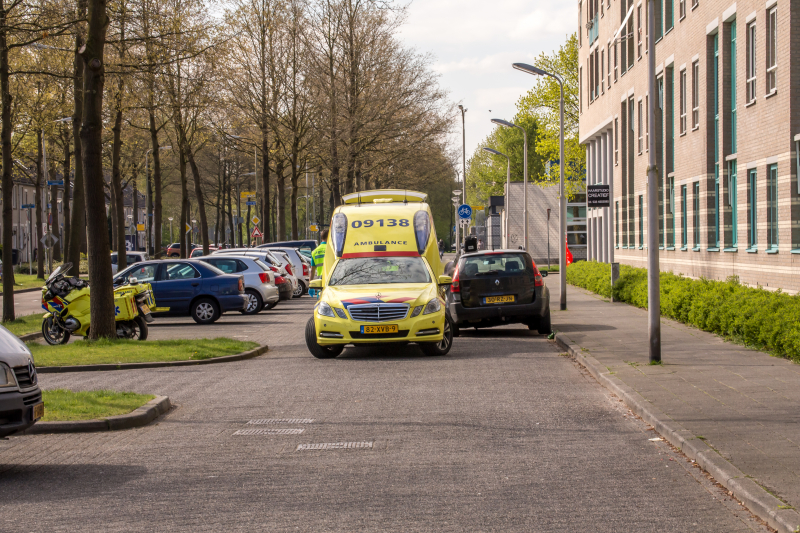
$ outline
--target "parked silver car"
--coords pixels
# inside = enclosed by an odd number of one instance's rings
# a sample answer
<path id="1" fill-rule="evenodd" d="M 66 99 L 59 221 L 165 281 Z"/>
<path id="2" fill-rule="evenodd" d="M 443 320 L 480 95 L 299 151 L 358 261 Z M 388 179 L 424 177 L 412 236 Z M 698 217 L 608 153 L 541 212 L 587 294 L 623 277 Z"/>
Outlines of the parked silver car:
<path id="1" fill-rule="evenodd" d="M 263 309 L 271 309 L 279 302 L 279 292 L 275 282 L 274 274 L 266 263 L 257 258 L 242 255 L 226 254 L 199 257 L 199 260 L 215 266 L 227 274 L 239 274 L 243 276 L 245 285 L 245 292 L 248 297 L 247 307 L 241 312 L 244 314 L 256 314 Z"/>
<path id="2" fill-rule="evenodd" d="M 14 335 L 4 327 L 0 326 L 0 438 L 25 430 L 31 426 L 44 415 L 44 407 L 41 390 L 38 386 L 37 373 L 30 350 Z"/>
<path id="3" fill-rule="evenodd" d="M 308 289 L 311 278 L 310 276 L 311 270 L 310 265 L 304 261 L 304 257 L 300 254 L 298 249 L 285 247 L 272 247 L 268 249 L 271 251 L 280 253 L 287 257 L 291 262 L 293 273 L 298 279 L 299 283 L 302 284 L 302 289 L 298 288 L 298 295 L 306 294 Z"/>
<path id="4" fill-rule="evenodd" d="M 126 254 L 126 267 L 136 263 L 150 260 L 149 256 L 146 252 L 132 251 L 128 251 Z M 112 272 L 112 276 L 118 272 L 118 252 L 112 252 L 111 254 Z"/>
<path id="5" fill-rule="evenodd" d="M 297 277 L 293 275 L 289 270 L 293 271 L 290 261 L 282 255 L 274 254 L 267 249 L 261 248 L 234 248 L 230 249 L 216 250 L 211 256 L 227 254 L 241 255 L 251 257 L 257 257 L 267 264 L 274 267 L 279 271 L 276 273 L 287 279 L 291 282 L 293 294 L 297 294 L 297 290 L 299 283 Z"/>

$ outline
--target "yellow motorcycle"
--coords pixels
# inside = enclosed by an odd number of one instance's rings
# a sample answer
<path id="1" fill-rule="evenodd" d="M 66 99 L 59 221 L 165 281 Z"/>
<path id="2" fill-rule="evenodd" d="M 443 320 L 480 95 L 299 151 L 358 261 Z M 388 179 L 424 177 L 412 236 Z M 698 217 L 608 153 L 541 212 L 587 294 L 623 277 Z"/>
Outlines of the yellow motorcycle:
<path id="1" fill-rule="evenodd" d="M 67 343 L 71 335 L 88 336 L 90 329 L 90 292 L 89 283 L 76 277 L 66 278 L 63 274 L 71 269 L 72 263 L 65 263 L 52 272 L 42 289 L 42 307 L 47 313 L 43 316 L 42 333 L 45 341 L 51 345 L 63 344 Z M 135 278 L 130 278 L 128 283 L 115 289 L 114 294 L 116 329 L 118 338 L 146 340 L 148 333 L 148 326 L 153 320 L 150 309 L 155 307 L 155 302 L 150 284 L 137 282 Z"/>

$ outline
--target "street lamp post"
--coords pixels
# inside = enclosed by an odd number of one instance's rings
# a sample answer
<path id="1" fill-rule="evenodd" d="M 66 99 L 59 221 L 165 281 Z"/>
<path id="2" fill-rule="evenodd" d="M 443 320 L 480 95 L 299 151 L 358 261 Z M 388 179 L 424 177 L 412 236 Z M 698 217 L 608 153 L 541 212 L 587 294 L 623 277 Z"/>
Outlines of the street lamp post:
<path id="1" fill-rule="evenodd" d="M 522 131 L 523 135 L 523 179 L 524 183 L 523 188 L 523 203 L 524 201 L 523 220 L 524 227 L 523 234 L 523 245 L 526 252 L 528 251 L 528 205 L 527 196 L 528 174 L 527 151 L 528 144 L 526 131 L 522 126 L 500 119 L 492 119 L 491 122 L 506 127 L 516 128 Z"/>
<path id="2" fill-rule="evenodd" d="M 456 260 L 458 260 L 460 256 L 460 219 L 458 215 L 458 202 L 461 202 L 460 196 L 463 191 L 461 190 L 454 190 L 453 192 L 454 196 L 457 200 L 455 216 L 455 223 L 456 253 Z M 456 170 L 457 176 L 459 172 Z"/>
<path id="3" fill-rule="evenodd" d="M 510 181 L 510 159 L 507 155 L 488 147 L 483 147 L 484 150 L 490 153 L 501 156 L 506 158 L 507 162 L 507 180 L 505 194 L 505 222 L 504 226 L 505 248 L 508 248 L 508 235 L 509 203 Z M 527 230 L 527 219 L 526 221 L 526 232 Z M 527 201 L 526 206 L 527 208 Z"/>
<path id="4" fill-rule="evenodd" d="M 648 215 L 647 219 L 648 229 L 648 326 L 649 338 L 649 359 L 651 363 L 661 363 L 660 312 L 660 276 L 658 238 L 658 222 L 656 214 L 658 207 L 658 171 L 656 159 L 655 135 L 651 134 L 648 139 L 649 151 L 647 191 Z M 655 15 L 654 0 L 648 0 L 648 89 L 650 95 L 656 95 L 655 72 Z M 648 118 L 650 124 L 655 124 L 655 96 L 650 96 L 648 104 Z"/>
<path id="5" fill-rule="evenodd" d="M 462 117 L 462 173 L 463 199 L 465 204 L 467 202 L 466 179 L 465 139 L 465 114 L 468 110 L 461 105 L 457 106 L 460 109 Z"/>
<path id="6" fill-rule="evenodd" d="M 513 68 L 533 75 L 544 76 L 548 76 L 556 80 L 560 86 L 560 158 L 559 162 L 560 178 L 559 204 L 560 240 L 559 264 L 560 274 L 560 310 L 567 310 L 566 273 L 566 199 L 564 177 L 565 158 L 564 157 L 564 89 L 563 80 L 560 76 L 548 72 L 534 66 L 523 63 L 514 63 Z M 654 50 L 653 46 L 650 50 Z"/>

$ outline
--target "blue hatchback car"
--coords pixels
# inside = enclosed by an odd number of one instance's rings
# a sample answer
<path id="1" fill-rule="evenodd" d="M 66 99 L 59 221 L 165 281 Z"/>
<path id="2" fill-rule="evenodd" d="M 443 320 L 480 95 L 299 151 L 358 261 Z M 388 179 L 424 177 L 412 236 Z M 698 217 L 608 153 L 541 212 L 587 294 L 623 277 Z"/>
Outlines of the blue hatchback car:
<path id="1" fill-rule="evenodd" d="M 241 275 L 227 274 L 210 264 L 197 260 L 173 260 L 146 261 L 137 263 L 117 274 L 114 278 L 114 284 L 118 285 L 126 282 L 131 278 L 135 278 L 140 282 L 150 283 L 153 289 L 154 297 L 158 308 L 169 308 L 168 312 L 158 313 L 154 311 L 155 316 L 164 315 L 183 316 L 190 315 L 197 323 L 206 324 L 215 322 L 223 313 L 231 311 L 241 311 L 246 308 L 248 298 L 244 291 L 244 280 Z"/>

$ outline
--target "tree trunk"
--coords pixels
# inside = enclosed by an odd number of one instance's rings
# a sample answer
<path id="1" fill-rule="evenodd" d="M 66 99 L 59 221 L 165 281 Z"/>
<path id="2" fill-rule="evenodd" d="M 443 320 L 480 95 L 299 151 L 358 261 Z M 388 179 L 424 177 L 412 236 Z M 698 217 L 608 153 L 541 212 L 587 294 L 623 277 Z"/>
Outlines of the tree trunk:
<path id="1" fill-rule="evenodd" d="M 62 260 L 61 255 L 61 243 L 62 236 L 60 232 L 60 228 L 58 208 L 58 188 L 55 184 L 50 187 L 50 218 L 51 230 L 54 236 L 58 238 L 59 240 L 55 242 L 52 250 L 53 256 L 53 260 L 59 262 Z M 57 177 L 56 174 L 56 169 L 54 164 L 48 163 L 48 173 L 50 181 L 55 181 Z"/>
<path id="2" fill-rule="evenodd" d="M 113 128 L 111 194 L 111 204 L 113 208 L 112 219 L 112 237 L 118 256 L 118 273 L 127 267 L 126 257 L 125 232 L 124 195 L 123 197 L 120 163 L 122 141 L 121 136 L 121 131 L 123 115 L 121 98 L 123 81 L 119 80 L 115 104 L 116 108 L 115 119 Z"/>
<path id="3" fill-rule="evenodd" d="M 71 215 L 69 246 L 64 260 L 73 264 L 72 269 L 65 274 L 79 276 L 80 255 L 86 235 L 86 214 L 84 176 L 83 155 L 81 136 L 81 122 L 83 118 L 83 109 L 84 61 L 79 53 L 85 41 L 81 32 L 77 32 L 75 44 L 73 93 L 74 97 L 74 112 L 72 122 L 73 146 L 75 174 L 73 188 L 73 201 Z M 80 20 L 86 16 L 87 6 L 87 0 L 79 0 L 77 6 L 77 16 Z"/>
<path id="4" fill-rule="evenodd" d="M 151 145 L 152 151 L 151 153 L 153 165 L 153 195 L 151 201 L 153 205 L 153 215 L 152 220 L 154 237 L 153 251 L 156 256 L 160 253 L 162 246 L 162 181 L 160 161 L 160 149 L 158 137 L 158 132 L 155 121 L 155 113 L 154 108 L 151 104 L 148 110 L 149 114 L 149 124 Z"/>
<path id="5" fill-rule="evenodd" d="M 7 36 L 8 20 L 4 2 L 0 0 L 0 89 L 2 106 L 0 132 L 0 140 L 2 144 L 2 210 L 3 214 L 2 225 L 3 238 L 2 261 L 5 266 L 3 280 L 3 308 L 2 321 L 7 322 L 15 319 L 14 299 L 14 273 L 12 261 L 13 233 L 13 208 L 12 150 L 11 137 L 12 130 L 11 111 L 12 97 L 10 92 Z"/>
<path id="6" fill-rule="evenodd" d="M 43 230 L 42 223 L 43 213 L 46 213 L 46 205 L 42 203 L 43 182 L 43 142 L 41 130 L 37 130 L 37 167 L 35 189 L 34 193 L 36 235 L 34 245 L 37 252 L 36 256 L 37 264 L 37 278 L 44 279 L 44 255 L 43 251 L 45 248 L 41 241 L 43 234 Z"/>
<path id="7" fill-rule="evenodd" d="M 269 215 L 270 197 L 270 189 L 269 150 L 268 131 L 266 127 L 262 127 L 262 188 L 263 192 L 261 216 L 264 236 L 263 242 L 266 243 L 272 242 L 272 234 L 270 231 Z M 266 115 L 264 114 L 263 120 L 266 121 Z"/>
<path id="8" fill-rule="evenodd" d="M 80 133 L 83 152 L 84 187 L 87 216 L 89 277 L 93 286 L 90 302 L 91 325 L 89 339 L 116 338 L 116 332 L 112 277 L 106 216 L 103 171 L 102 136 L 103 124 L 104 48 L 107 28 L 109 23 L 105 0 L 90 0 L 88 8 L 88 29 L 86 43 L 80 54 L 84 62 L 84 77 L 83 92 L 84 96 L 83 117 Z"/>
<path id="9" fill-rule="evenodd" d="M 276 173 L 277 189 L 276 193 L 277 207 L 277 230 L 276 241 L 282 241 L 286 239 L 286 222 L 285 213 L 286 209 L 285 184 L 285 179 L 283 163 L 281 162 L 276 168 Z"/>
<path id="10" fill-rule="evenodd" d="M 187 153 L 194 180 L 195 193 L 197 200 L 198 212 L 200 220 L 200 230 L 202 238 L 203 248 L 203 255 L 209 255 L 209 244 L 208 227 L 206 215 L 205 203 L 202 192 L 200 173 L 195 161 L 193 152 L 190 147 Z"/>
<path id="11" fill-rule="evenodd" d="M 179 130 L 179 163 L 181 194 L 181 213 L 179 230 L 180 240 L 180 258 L 188 258 L 188 248 L 190 241 L 186 228 L 187 223 L 189 206 L 188 197 L 188 183 L 186 163 L 186 156 L 183 133 Z"/>
<path id="12" fill-rule="evenodd" d="M 66 258 L 69 248 L 71 205 L 71 160 L 69 136 L 68 130 L 65 128 L 62 136 L 64 144 L 64 162 L 63 169 L 64 189 L 62 201 L 63 216 L 64 222 L 64 228 L 62 235 L 64 257 Z"/>
<path id="13" fill-rule="evenodd" d="M 292 164 L 290 179 L 291 183 L 290 204 L 290 210 L 291 236 L 292 240 L 298 240 L 298 223 L 297 202 L 298 182 L 299 176 L 297 166 L 298 154 L 297 156 L 298 146 L 296 141 L 293 151 L 294 152 L 291 160 Z"/>

